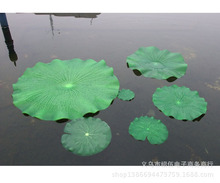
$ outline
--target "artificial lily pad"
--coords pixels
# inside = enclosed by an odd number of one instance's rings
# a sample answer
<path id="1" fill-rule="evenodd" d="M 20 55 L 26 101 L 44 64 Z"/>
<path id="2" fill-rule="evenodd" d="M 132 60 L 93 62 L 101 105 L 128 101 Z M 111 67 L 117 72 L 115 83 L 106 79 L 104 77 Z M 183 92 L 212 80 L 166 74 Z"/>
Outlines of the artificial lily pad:
<path id="1" fill-rule="evenodd" d="M 110 127 L 103 121 L 98 118 L 94 118 L 90 117 L 88 118 L 84 118 L 76 119 L 66 124 L 64 131 L 66 134 L 62 135 L 61 142 L 64 148 L 70 151 L 75 154 L 82 156 L 88 156 L 96 154 L 102 151 L 110 144 L 111 138 L 112 136 Z"/>
<path id="2" fill-rule="evenodd" d="M 187 64 L 184 61 L 184 60 L 183 56 L 179 53 L 171 53 L 170 51 L 166 50 L 160 50 L 157 48 L 152 46 L 150 47 L 140 47 L 136 52 L 131 55 L 127 57 L 127 62 L 130 69 L 139 71 L 146 77 L 147 77 L 159 79 L 167 79 L 171 77 L 175 77 L 178 78 L 182 77 L 185 73 L 187 68 Z"/>
<path id="3" fill-rule="evenodd" d="M 121 89 L 118 94 L 118 98 L 122 100 L 128 101 L 133 99 L 135 96 L 134 92 L 128 89 Z"/>
<path id="4" fill-rule="evenodd" d="M 144 141 L 147 138 L 150 143 L 153 144 L 162 144 L 168 137 L 168 132 L 167 127 L 159 120 L 157 120 L 153 117 L 143 116 L 139 118 L 137 118 L 136 117 L 134 121 L 130 123 L 129 130 L 129 134 L 133 136 L 136 140 L 140 140 Z"/>
<path id="5" fill-rule="evenodd" d="M 33 68 L 27 68 L 24 73 L 13 86 L 14 91 L 12 96 L 14 105 L 19 108 L 22 112 L 34 117 L 45 120 L 74 119 L 79 118 L 88 113 L 94 113 L 100 110 L 106 109 L 117 96 L 119 89 L 119 81 L 113 72 L 113 68 L 107 66 L 104 60 L 97 62 L 91 59 L 85 60 L 86 61 L 80 59 L 64 60 L 55 59 L 49 63 L 37 63 Z"/>
<path id="6" fill-rule="evenodd" d="M 204 98 L 200 97 L 197 91 L 192 91 L 188 88 L 184 86 L 180 87 L 176 85 L 171 85 L 173 86 L 165 86 L 161 88 L 157 88 L 154 94 L 153 95 L 153 99 L 152 99 L 155 106 L 160 110 L 167 116 L 171 116 L 179 120 L 192 120 L 206 113 L 207 109 L 207 103 Z"/>

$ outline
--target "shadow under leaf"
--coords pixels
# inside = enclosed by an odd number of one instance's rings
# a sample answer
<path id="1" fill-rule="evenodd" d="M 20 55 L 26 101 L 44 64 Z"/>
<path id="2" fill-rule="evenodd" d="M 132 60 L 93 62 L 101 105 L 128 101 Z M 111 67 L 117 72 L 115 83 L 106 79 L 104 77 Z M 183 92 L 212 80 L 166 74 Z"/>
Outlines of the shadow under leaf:
<path id="1" fill-rule="evenodd" d="M 22 113 L 23 115 L 27 117 L 31 115 L 25 114 L 27 113 Z"/>
<path id="2" fill-rule="evenodd" d="M 83 117 L 88 118 L 89 117 L 93 117 L 99 114 L 100 111 L 95 112 L 97 113 L 88 113 L 83 116 Z"/>
<path id="3" fill-rule="evenodd" d="M 169 82 L 174 82 L 177 78 L 173 76 L 171 77 L 170 77 L 167 79 L 165 79 Z"/>
<path id="4" fill-rule="evenodd" d="M 193 120 L 193 122 L 197 121 L 198 122 L 206 115 L 204 114 L 201 115 Z"/>
<path id="5" fill-rule="evenodd" d="M 135 75 L 137 76 L 141 76 L 142 74 L 139 70 L 135 69 L 133 70 L 132 70 Z M 129 68 L 128 62 L 127 64 L 126 62 L 127 68 Z"/>
<path id="6" fill-rule="evenodd" d="M 142 74 L 139 70 L 135 69 L 134 68 L 133 73 L 137 76 L 141 76 Z"/>
<path id="7" fill-rule="evenodd" d="M 68 119 L 60 119 L 55 121 L 58 123 L 64 123 L 70 120 Z"/>
<path id="8" fill-rule="evenodd" d="M 206 115 L 204 114 L 203 114 L 198 117 L 192 120 L 185 120 L 187 119 L 180 120 L 178 121 L 188 122 L 186 121 L 198 122 Z M 172 116 L 167 116 L 171 119 L 176 119 Z M 157 108 L 159 111 L 159 112 L 164 113 L 162 111 Z"/>

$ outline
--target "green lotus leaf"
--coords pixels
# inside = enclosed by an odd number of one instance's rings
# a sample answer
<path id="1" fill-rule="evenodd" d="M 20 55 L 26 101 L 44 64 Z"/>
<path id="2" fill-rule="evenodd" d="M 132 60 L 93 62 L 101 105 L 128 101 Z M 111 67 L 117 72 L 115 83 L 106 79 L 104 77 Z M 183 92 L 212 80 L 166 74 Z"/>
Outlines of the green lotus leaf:
<path id="1" fill-rule="evenodd" d="M 128 101 L 133 99 L 135 96 L 134 92 L 128 89 L 121 89 L 118 94 L 118 98 L 122 100 Z"/>
<path id="2" fill-rule="evenodd" d="M 153 117 L 143 116 L 139 118 L 135 118 L 135 120 L 134 121 L 130 123 L 129 130 L 129 134 L 133 136 L 136 140 L 140 140 L 144 141 L 147 138 L 150 144 L 162 144 L 168 137 L 168 132 L 167 127 L 159 120 L 157 120 Z"/>
<path id="3" fill-rule="evenodd" d="M 76 119 L 66 124 L 64 131 L 66 134 L 62 135 L 61 140 L 61 142 L 64 148 L 68 150 L 77 155 L 84 156 L 88 156 L 96 154 L 102 151 L 110 144 L 111 138 L 112 136 L 110 127 L 103 121 L 98 118 L 94 118 L 90 117 L 88 118 L 82 118 Z"/>
<path id="4" fill-rule="evenodd" d="M 182 55 L 178 53 L 171 53 L 170 51 L 166 50 L 160 50 L 157 48 L 152 46 L 150 47 L 140 47 L 136 52 L 131 55 L 127 57 L 127 62 L 130 69 L 139 71 L 146 77 L 154 78 L 159 79 L 167 79 L 171 77 L 175 77 L 178 78 L 182 77 L 185 73 L 187 68 L 187 64 L 184 61 L 184 59 Z"/>
<path id="5" fill-rule="evenodd" d="M 85 60 L 86 61 L 80 59 L 64 60 L 55 59 L 49 63 L 44 63 L 38 62 L 33 68 L 27 68 L 24 73 L 13 86 L 14 91 L 12 95 L 14 105 L 19 108 L 22 112 L 34 117 L 45 120 L 57 120 L 65 118 L 68 119 L 74 119 L 79 118 L 88 113 L 94 113 L 100 110 L 106 109 L 117 96 L 119 89 L 119 82 L 117 78 L 113 73 L 113 68 L 107 66 L 104 60 L 97 62 L 91 59 Z"/>
<path id="6" fill-rule="evenodd" d="M 204 98 L 200 97 L 197 91 L 192 91 L 188 88 L 184 86 L 180 87 L 176 85 L 171 85 L 173 86 L 165 86 L 161 88 L 157 88 L 154 94 L 153 95 L 153 99 L 152 99 L 155 106 L 160 110 L 167 116 L 171 116 L 179 120 L 193 120 L 201 115 L 206 113 L 207 109 L 207 103 Z"/>

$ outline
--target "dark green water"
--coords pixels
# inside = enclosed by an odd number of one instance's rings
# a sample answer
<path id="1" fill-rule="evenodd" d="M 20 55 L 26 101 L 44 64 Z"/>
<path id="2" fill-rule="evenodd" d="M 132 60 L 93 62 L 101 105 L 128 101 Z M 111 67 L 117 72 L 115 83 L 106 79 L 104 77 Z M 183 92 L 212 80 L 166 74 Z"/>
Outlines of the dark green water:
<path id="1" fill-rule="evenodd" d="M 0 32 L 0 165 L 142 165 L 142 162 L 159 161 L 213 162 L 214 165 L 220 165 L 220 123 L 219 119 L 220 99 L 220 35 L 220 14 L 107 14 L 103 13 L 93 17 L 89 15 L 85 17 L 77 18 L 70 14 L 63 16 L 27 14 L 6 14 L 12 38 L 14 42 L 14 49 L 18 57 L 15 68 L 14 63 L 10 61 L 3 34 Z M 112 129 L 112 140 L 110 145 L 101 153 L 88 157 L 80 157 L 65 150 L 60 143 L 60 139 L 63 133 L 63 129 L 66 123 L 59 123 L 52 121 L 44 121 L 25 115 L 13 105 L 11 95 L 13 91 L 12 86 L 28 67 L 32 67 L 38 62 L 48 62 L 56 58 L 64 60 L 75 58 L 100 60 L 104 59 L 108 65 L 114 68 L 114 72 L 120 82 L 121 88 L 128 88 L 135 92 L 136 96 L 134 100 L 127 102 L 116 99 L 110 107 L 100 112 L 95 116 L 107 122 Z M 155 46 L 161 49 L 167 49 L 172 52 L 178 52 L 183 55 L 188 66 L 186 73 L 183 77 L 172 82 L 147 78 L 135 75 L 126 65 L 126 57 L 142 46 Z M 205 98 L 208 103 L 208 109 L 206 115 L 199 121 L 181 121 L 169 118 L 159 111 L 152 102 L 152 95 L 157 87 L 168 86 L 173 84 L 188 87 L 199 92 L 200 96 Z M 128 133 L 129 124 L 134 118 L 149 114 L 160 120 L 168 127 L 169 136 L 166 142 L 160 145 L 152 145 L 147 142 L 136 141 Z"/>

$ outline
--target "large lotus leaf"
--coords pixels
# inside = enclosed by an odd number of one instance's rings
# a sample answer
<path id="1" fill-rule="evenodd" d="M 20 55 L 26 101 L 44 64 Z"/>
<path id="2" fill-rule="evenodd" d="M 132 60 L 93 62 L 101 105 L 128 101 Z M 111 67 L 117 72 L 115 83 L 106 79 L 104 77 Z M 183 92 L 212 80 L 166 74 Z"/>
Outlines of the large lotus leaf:
<path id="1" fill-rule="evenodd" d="M 144 141 L 147 138 L 150 143 L 153 144 L 162 144 L 168 137 L 168 132 L 167 127 L 159 120 L 154 119 L 156 118 L 145 116 L 141 116 L 143 117 L 137 118 L 136 117 L 134 121 L 130 123 L 129 130 L 129 134 L 133 136 L 136 140 L 140 140 Z"/>
<path id="2" fill-rule="evenodd" d="M 134 92 L 128 89 L 121 89 L 118 94 L 118 98 L 122 100 L 128 101 L 133 99 L 135 96 Z"/>
<path id="3" fill-rule="evenodd" d="M 64 131 L 66 134 L 62 135 L 61 142 L 64 148 L 74 153 L 75 154 L 82 156 L 88 156 L 96 154 L 102 151 L 110 144 L 111 138 L 112 136 L 110 127 L 103 121 L 98 118 L 94 118 L 90 117 L 88 118 L 84 118 L 76 119 L 66 124 Z"/>
<path id="4" fill-rule="evenodd" d="M 165 86 L 161 88 L 157 88 L 154 94 L 153 95 L 153 99 L 152 99 L 155 106 L 160 110 L 167 116 L 171 116 L 179 120 L 192 120 L 206 113 L 207 109 L 207 103 L 204 98 L 200 97 L 197 91 L 192 91 L 188 88 L 184 86 L 180 87 L 176 85 L 171 85 L 173 86 Z"/>
<path id="5" fill-rule="evenodd" d="M 157 48 L 152 46 L 150 47 L 140 47 L 136 52 L 131 55 L 127 57 L 127 62 L 130 69 L 139 71 L 146 77 L 147 77 L 159 79 L 167 79 L 171 77 L 175 77 L 178 78 L 182 77 L 185 73 L 187 68 L 187 64 L 184 61 L 184 59 L 182 55 L 178 53 L 171 53 L 170 51 L 166 50 L 160 50 Z"/>
<path id="6" fill-rule="evenodd" d="M 113 73 L 113 68 L 107 66 L 104 60 L 97 62 L 91 59 L 84 61 L 80 59 L 64 60 L 64 61 L 56 59 L 49 63 L 38 63 L 32 68 L 27 68 L 23 75 L 18 79 L 17 83 L 13 84 L 13 102 L 22 112 L 34 117 L 45 120 L 56 120 L 65 118 L 72 119 L 80 118 L 87 113 L 94 113 L 100 110 L 106 109 L 111 103 L 114 98 L 116 98 L 119 90 L 119 82 L 117 78 Z"/>

